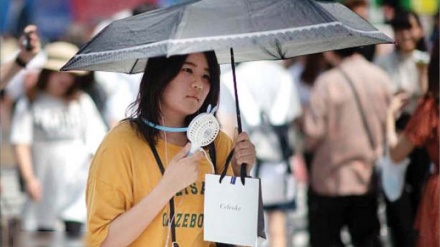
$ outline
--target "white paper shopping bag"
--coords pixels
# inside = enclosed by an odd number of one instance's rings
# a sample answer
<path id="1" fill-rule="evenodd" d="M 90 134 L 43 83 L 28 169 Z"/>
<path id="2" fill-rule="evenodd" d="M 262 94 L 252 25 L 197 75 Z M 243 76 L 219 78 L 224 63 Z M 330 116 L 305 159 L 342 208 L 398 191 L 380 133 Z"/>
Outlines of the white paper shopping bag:
<path id="1" fill-rule="evenodd" d="M 259 179 L 251 178 L 245 178 L 245 184 L 240 183 L 240 178 L 225 176 L 220 184 L 220 175 L 207 174 L 205 177 L 205 194 L 204 217 L 204 240 L 207 241 L 247 246 L 256 246 L 257 241 L 259 200 L 259 189 L 260 184 Z"/>

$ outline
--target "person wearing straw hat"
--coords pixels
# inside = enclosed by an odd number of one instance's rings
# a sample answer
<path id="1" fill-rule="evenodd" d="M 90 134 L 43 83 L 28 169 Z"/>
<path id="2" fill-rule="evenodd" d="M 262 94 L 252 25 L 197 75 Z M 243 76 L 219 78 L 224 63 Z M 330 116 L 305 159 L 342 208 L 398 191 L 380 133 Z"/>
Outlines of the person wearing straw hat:
<path id="1" fill-rule="evenodd" d="M 86 216 L 85 199 L 85 187 L 90 159 L 105 134 L 107 129 L 97 109 L 90 96 L 80 90 L 78 78 L 88 72 L 73 71 L 68 73 L 58 71 L 79 49 L 74 45 L 66 42 L 54 42 L 46 45 L 44 50 L 48 58 L 39 75 L 36 85 L 28 90 L 25 96 L 19 99 L 13 113 L 10 138 L 23 181 L 24 188 L 28 196 L 24 206 L 23 217 L 23 226 L 25 230 L 50 231 L 58 230 L 59 220 L 65 223 L 65 230 L 69 236 L 80 236 Z"/>

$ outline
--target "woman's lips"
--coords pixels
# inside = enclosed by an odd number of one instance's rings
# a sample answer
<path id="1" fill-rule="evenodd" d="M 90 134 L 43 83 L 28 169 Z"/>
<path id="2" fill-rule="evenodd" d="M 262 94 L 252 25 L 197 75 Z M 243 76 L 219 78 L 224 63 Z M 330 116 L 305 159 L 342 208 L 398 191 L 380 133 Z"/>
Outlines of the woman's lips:
<path id="1" fill-rule="evenodd" d="M 192 99 L 196 99 L 194 100 L 200 101 L 200 98 L 196 96 L 190 95 L 187 96 L 187 97 Z"/>

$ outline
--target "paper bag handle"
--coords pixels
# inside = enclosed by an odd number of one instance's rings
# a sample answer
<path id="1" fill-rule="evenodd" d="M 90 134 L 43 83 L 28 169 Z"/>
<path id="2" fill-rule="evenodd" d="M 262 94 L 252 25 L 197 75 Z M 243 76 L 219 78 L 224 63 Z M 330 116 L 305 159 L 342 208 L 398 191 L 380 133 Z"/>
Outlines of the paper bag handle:
<path id="1" fill-rule="evenodd" d="M 233 148 L 229 153 L 226 159 L 225 163 L 224 168 L 219 179 L 219 183 L 221 183 L 224 178 L 225 177 L 231 161 L 235 149 Z M 247 176 L 246 173 L 241 172 L 240 176 L 242 184 L 245 185 L 245 177 Z"/>

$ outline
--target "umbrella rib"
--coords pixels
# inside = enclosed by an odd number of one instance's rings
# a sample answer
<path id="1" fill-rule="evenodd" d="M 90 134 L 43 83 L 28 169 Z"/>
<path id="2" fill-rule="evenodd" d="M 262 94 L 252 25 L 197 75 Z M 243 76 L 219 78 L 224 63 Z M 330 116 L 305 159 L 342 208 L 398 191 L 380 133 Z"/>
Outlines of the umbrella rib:
<path id="1" fill-rule="evenodd" d="M 139 61 L 139 59 L 136 59 L 131 69 L 130 70 L 130 74 L 132 74 L 135 68 Z"/>
<path id="2" fill-rule="evenodd" d="M 266 52 L 266 54 L 267 54 L 275 58 L 282 59 L 286 59 L 286 52 L 283 52 L 282 46 L 278 40 L 276 40 L 274 46 L 276 50 L 275 52 L 272 52 L 264 46 L 263 46 L 260 48 Z"/>

